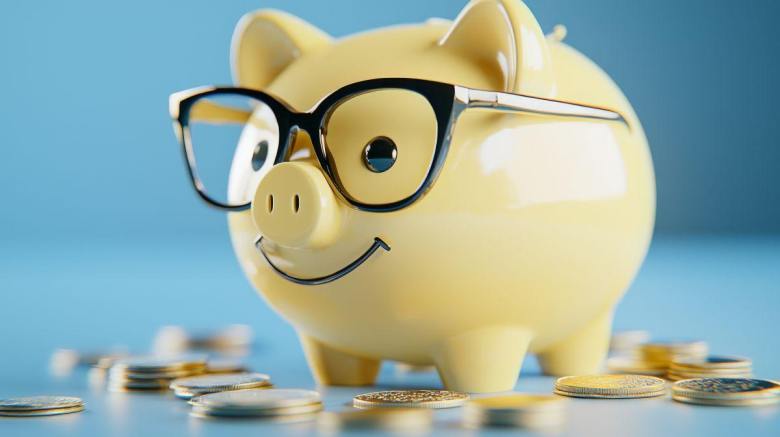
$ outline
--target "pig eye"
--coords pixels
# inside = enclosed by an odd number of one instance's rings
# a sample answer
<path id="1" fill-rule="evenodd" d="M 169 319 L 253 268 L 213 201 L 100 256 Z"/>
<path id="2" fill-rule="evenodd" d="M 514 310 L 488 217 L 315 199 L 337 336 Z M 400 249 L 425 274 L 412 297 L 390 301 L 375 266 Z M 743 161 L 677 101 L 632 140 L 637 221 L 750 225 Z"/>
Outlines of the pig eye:
<path id="1" fill-rule="evenodd" d="M 267 140 L 262 140 L 256 144 L 252 154 L 251 163 L 252 167 L 254 171 L 259 171 L 263 166 L 267 158 L 269 145 Z"/>
<path id="2" fill-rule="evenodd" d="M 378 136 L 369 141 L 364 148 L 363 153 L 363 161 L 366 167 L 373 172 L 380 173 L 387 171 L 395 164 L 397 157 L 397 146 L 390 138 L 383 136 Z"/>

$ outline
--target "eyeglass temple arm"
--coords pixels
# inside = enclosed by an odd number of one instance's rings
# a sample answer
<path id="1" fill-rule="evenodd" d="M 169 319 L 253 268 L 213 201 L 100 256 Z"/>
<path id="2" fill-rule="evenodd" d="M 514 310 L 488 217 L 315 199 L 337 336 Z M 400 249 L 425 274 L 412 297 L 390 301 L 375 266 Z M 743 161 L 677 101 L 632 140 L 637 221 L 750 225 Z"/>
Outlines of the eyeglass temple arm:
<path id="1" fill-rule="evenodd" d="M 455 94 L 457 100 L 469 108 L 482 108 L 513 112 L 520 112 L 567 117 L 586 118 L 591 119 L 620 122 L 630 127 L 626 119 L 619 113 L 606 109 L 597 107 L 541 98 L 509 93 L 479 90 L 456 86 Z"/>

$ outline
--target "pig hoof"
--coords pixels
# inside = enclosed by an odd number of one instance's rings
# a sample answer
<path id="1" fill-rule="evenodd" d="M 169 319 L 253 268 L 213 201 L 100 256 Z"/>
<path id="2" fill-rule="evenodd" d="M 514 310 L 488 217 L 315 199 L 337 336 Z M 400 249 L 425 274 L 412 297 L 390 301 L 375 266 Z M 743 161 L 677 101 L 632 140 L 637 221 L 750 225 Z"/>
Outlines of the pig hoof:
<path id="1" fill-rule="evenodd" d="M 480 329 L 451 337 L 434 349 L 433 358 L 442 381 L 447 389 L 464 392 L 479 393 L 513 390 L 519 374 L 523 360 L 532 337 L 529 331 L 521 328 L 501 326 Z"/>
<path id="2" fill-rule="evenodd" d="M 599 373 L 608 351 L 613 312 L 610 310 L 583 326 L 572 335 L 562 341 L 555 344 L 538 355 L 538 360 L 542 370 L 546 375 L 560 376 L 590 374 Z"/>
<path id="3" fill-rule="evenodd" d="M 352 386 L 373 385 L 375 381 L 381 364 L 380 360 L 359 357 L 342 351 L 337 350 L 303 334 L 298 334 L 308 363 L 317 384 L 322 385 L 339 385 Z"/>

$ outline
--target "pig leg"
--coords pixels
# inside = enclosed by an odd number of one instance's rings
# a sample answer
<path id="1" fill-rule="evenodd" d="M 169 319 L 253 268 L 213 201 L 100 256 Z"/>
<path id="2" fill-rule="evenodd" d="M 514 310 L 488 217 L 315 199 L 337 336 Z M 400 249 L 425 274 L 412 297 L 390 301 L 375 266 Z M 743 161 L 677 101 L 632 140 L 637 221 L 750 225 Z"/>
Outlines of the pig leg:
<path id="1" fill-rule="evenodd" d="M 613 309 L 611 308 L 579 329 L 567 338 L 553 345 L 538 355 L 538 360 L 543 372 L 548 375 L 563 376 L 572 375 L 593 374 L 599 372 L 608 351 L 613 313 Z"/>
<path id="2" fill-rule="evenodd" d="M 528 330 L 511 326 L 494 326 L 467 332 L 451 337 L 432 349 L 433 353 L 432 357 L 444 385 L 450 390 L 479 393 L 512 390 L 517 380 L 525 354 L 532 338 L 531 334 Z"/>
<path id="3" fill-rule="evenodd" d="M 345 385 L 356 386 L 373 384 L 379 371 L 381 361 L 379 360 L 360 357 L 338 350 L 324 344 L 317 340 L 303 334 L 299 333 L 299 337 L 308 363 L 317 384 L 324 385 Z"/>

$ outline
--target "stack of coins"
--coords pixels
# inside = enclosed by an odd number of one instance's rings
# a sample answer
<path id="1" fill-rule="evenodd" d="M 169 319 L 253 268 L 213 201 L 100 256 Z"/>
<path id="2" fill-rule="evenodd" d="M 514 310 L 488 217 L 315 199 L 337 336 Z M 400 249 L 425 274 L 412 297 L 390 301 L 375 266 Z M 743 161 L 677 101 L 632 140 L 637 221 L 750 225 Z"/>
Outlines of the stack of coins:
<path id="1" fill-rule="evenodd" d="M 709 356 L 702 360 L 686 358 L 678 358 L 672 361 L 668 370 L 667 379 L 674 381 L 686 379 L 703 378 L 716 378 L 720 377 L 733 378 L 750 378 L 752 375 L 752 363 L 749 359 L 737 357 L 713 356 Z"/>
<path id="2" fill-rule="evenodd" d="M 84 403 L 80 398 L 59 396 L 33 396 L 27 397 L 0 399 L 0 416 L 15 416 L 19 417 L 46 416 L 72 413 L 79 412 L 84 410 Z"/>
<path id="3" fill-rule="evenodd" d="M 672 361 L 676 359 L 703 359 L 707 356 L 708 348 L 707 343 L 699 340 L 693 341 L 655 341 L 643 344 L 638 348 L 639 356 L 643 362 L 648 363 L 662 365 L 668 368 Z"/>
<path id="4" fill-rule="evenodd" d="M 321 413 L 317 419 L 318 428 L 328 431 L 371 429 L 377 429 L 399 431 L 407 431 L 422 430 L 430 427 L 433 415 L 429 409 L 409 408 L 393 408 L 391 409 L 377 409 L 357 410 L 338 412 L 329 412 Z"/>
<path id="5" fill-rule="evenodd" d="M 208 358 L 207 364 L 206 373 L 211 374 L 240 373 L 244 373 L 249 372 L 249 368 L 240 360 L 233 358 Z"/>
<path id="6" fill-rule="evenodd" d="M 630 331 L 622 331 L 613 333 L 611 337 L 609 347 L 610 353 L 620 355 L 631 354 L 642 344 L 648 342 L 650 339 L 650 334 L 648 331 L 638 330 L 634 330 Z"/>
<path id="7" fill-rule="evenodd" d="M 115 361 L 108 371 L 108 389 L 114 391 L 143 390 L 167 390 L 174 379 L 196 375 L 204 373 L 206 369 L 206 357 L 197 355 L 175 357 L 141 357 L 122 359 Z"/>
<path id="8" fill-rule="evenodd" d="M 272 386 L 268 375 L 257 373 L 238 373 L 236 374 L 221 374 L 203 375 L 176 379 L 170 384 L 170 388 L 178 398 L 190 400 L 193 397 L 209 393 L 246 389 L 269 388 Z"/>
<path id="9" fill-rule="evenodd" d="M 701 360 L 706 357 L 708 348 L 706 342 L 695 340 L 697 341 L 656 341 L 640 344 L 634 347 L 633 351 L 609 358 L 607 362 L 607 367 L 610 373 L 625 374 L 635 374 L 655 376 L 665 376 L 673 359 L 686 359 Z"/>
<path id="10" fill-rule="evenodd" d="M 656 377 L 643 375 L 590 375 L 588 376 L 571 376 L 559 378 L 556 382 L 554 392 L 559 395 L 572 397 L 591 398 L 620 399 L 652 397 L 666 395 L 666 382 L 662 379 Z"/>
<path id="11" fill-rule="evenodd" d="M 692 404 L 726 406 L 752 406 L 776 404 L 780 401 L 780 386 L 777 382 L 765 380 L 741 378 L 702 378 L 677 381 L 672 387 L 672 397 L 675 401 Z"/>
<path id="12" fill-rule="evenodd" d="M 387 391 L 375 392 L 358 395 L 353 398 L 353 406 L 357 408 L 380 408 L 384 407 L 421 408 L 432 408 L 432 409 L 457 407 L 463 405 L 469 398 L 468 394 L 444 390 L 399 390 L 397 391 Z"/>
<path id="13" fill-rule="evenodd" d="M 530 428 L 532 429 L 556 427 L 562 424 L 565 414 L 566 400 L 560 397 L 551 395 L 519 394 L 495 396 L 474 399 L 469 401 L 464 408 L 464 424 L 468 427 L 493 426 Z"/>
<path id="14" fill-rule="evenodd" d="M 221 392 L 206 394 L 192 398 L 189 402 L 193 406 L 192 415 L 203 417 L 246 417 L 269 418 L 314 418 L 313 414 L 322 410 L 322 402 L 319 394 L 313 391 L 297 389 L 271 389 L 252 389 Z"/>

